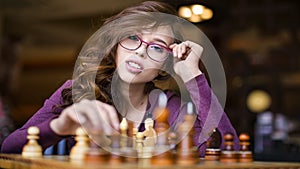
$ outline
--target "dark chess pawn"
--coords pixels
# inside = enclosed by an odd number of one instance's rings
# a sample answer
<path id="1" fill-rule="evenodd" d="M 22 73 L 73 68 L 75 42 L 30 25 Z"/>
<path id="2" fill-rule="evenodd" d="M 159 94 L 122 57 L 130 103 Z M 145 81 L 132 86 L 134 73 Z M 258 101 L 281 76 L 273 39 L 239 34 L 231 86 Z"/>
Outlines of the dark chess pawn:
<path id="1" fill-rule="evenodd" d="M 253 157 L 252 153 L 249 149 L 250 144 L 249 139 L 250 141 L 250 136 L 247 134 L 243 133 L 239 135 L 240 145 L 240 150 L 238 156 L 239 154 L 239 162 L 253 162 Z"/>
<path id="2" fill-rule="evenodd" d="M 206 148 L 205 157 L 205 161 L 218 161 L 220 160 L 221 148 L 220 150 L 221 142 L 221 136 L 220 132 L 216 129 L 214 129 L 212 134 L 211 135 L 209 139 L 206 143 Z"/>
<path id="3" fill-rule="evenodd" d="M 236 151 L 234 151 L 234 148 L 233 135 L 229 133 L 225 134 L 224 136 L 225 144 L 224 142 L 225 147 L 224 150 L 221 151 L 220 160 L 220 162 L 227 163 L 234 163 L 238 162 L 238 155 Z"/>

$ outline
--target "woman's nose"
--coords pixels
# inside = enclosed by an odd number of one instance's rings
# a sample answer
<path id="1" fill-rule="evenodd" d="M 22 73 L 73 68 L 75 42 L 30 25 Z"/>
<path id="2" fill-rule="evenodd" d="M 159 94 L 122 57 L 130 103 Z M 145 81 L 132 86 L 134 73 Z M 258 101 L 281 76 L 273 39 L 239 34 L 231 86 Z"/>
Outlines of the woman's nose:
<path id="1" fill-rule="evenodd" d="M 146 57 L 147 55 L 147 51 L 146 53 L 147 49 L 147 45 L 146 44 L 142 44 L 138 49 L 136 49 L 135 53 L 140 56 L 142 57 Z"/>

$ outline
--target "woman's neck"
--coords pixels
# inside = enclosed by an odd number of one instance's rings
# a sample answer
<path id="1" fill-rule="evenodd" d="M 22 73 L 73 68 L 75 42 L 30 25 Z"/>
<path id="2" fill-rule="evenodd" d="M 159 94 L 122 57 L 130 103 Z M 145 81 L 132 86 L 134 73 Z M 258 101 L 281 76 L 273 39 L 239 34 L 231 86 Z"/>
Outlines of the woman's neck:
<path id="1" fill-rule="evenodd" d="M 148 95 L 144 93 L 145 84 L 139 83 L 141 84 L 136 84 L 120 83 L 120 90 L 123 100 L 125 104 L 122 105 L 126 106 L 123 108 L 124 112 L 124 116 L 129 119 L 136 121 L 140 121 L 143 119 L 147 105 L 148 99 Z"/>

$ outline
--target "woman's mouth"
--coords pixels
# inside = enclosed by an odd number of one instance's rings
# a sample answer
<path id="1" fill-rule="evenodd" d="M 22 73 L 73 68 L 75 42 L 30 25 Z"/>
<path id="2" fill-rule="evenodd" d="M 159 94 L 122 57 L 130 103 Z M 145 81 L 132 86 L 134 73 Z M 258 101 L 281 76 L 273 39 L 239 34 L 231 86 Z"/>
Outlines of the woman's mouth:
<path id="1" fill-rule="evenodd" d="M 126 67 L 129 72 L 134 73 L 139 73 L 143 71 L 143 67 L 138 63 L 133 61 L 127 61 L 126 63 Z"/>

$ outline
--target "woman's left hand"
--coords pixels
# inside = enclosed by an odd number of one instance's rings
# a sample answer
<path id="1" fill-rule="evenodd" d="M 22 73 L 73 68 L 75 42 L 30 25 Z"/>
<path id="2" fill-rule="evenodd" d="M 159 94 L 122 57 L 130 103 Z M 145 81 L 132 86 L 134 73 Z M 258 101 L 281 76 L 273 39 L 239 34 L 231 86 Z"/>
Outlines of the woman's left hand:
<path id="1" fill-rule="evenodd" d="M 199 61 L 201 57 L 203 51 L 203 47 L 198 44 L 191 41 L 185 41 L 179 44 L 173 44 L 169 46 L 173 51 L 174 61 L 174 69 L 175 73 L 179 75 L 183 80 L 185 82 L 201 74 L 202 73 L 200 69 L 199 68 Z"/>

